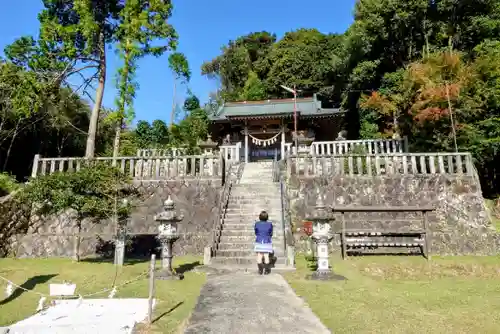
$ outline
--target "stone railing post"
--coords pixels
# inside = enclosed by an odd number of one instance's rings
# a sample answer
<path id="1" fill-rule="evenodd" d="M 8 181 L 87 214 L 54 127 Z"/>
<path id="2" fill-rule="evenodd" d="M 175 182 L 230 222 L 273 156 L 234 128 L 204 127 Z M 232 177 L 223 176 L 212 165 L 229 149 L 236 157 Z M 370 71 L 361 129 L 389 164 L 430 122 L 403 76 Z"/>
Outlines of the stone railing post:
<path id="1" fill-rule="evenodd" d="M 36 154 L 34 157 L 31 176 L 33 178 L 37 177 L 38 171 L 39 163 L 41 156 L 40 154 Z"/>

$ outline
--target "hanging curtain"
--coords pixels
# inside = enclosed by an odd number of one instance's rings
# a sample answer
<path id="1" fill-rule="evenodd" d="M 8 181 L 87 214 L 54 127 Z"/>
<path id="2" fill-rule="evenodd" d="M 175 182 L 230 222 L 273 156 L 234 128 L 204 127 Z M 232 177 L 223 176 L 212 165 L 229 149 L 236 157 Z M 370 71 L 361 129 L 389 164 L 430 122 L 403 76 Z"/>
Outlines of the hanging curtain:
<path id="1" fill-rule="evenodd" d="M 272 137 L 268 139 L 260 139 L 253 136 L 249 134 L 249 136 L 252 140 L 253 143 L 259 146 L 263 146 L 264 147 L 269 146 L 277 142 L 278 138 L 281 133 L 281 130 L 279 133 Z"/>

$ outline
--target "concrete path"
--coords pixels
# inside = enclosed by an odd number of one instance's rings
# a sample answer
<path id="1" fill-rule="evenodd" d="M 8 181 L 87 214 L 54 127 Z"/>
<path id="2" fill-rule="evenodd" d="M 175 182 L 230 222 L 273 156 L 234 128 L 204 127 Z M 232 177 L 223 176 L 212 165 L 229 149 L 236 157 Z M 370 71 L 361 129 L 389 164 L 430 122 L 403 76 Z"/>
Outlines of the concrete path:
<path id="1" fill-rule="evenodd" d="M 196 334 L 213 333 L 224 334 L 243 333 L 247 334 L 266 333 L 301 333 L 322 334 L 331 333 L 294 292 L 281 275 L 277 274 L 271 274 L 263 277 L 252 273 L 232 273 L 226 275 L 209 277 L 201 292 L 198 302 L 189 321 L 185 334 Z"/>

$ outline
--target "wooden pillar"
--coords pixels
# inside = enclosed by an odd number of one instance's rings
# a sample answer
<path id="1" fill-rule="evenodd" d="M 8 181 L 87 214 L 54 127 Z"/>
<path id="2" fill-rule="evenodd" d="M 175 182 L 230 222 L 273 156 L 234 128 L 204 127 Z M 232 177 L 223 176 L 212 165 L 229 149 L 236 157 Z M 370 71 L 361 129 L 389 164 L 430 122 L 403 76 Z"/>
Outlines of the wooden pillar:
<path id="1" fill-rule="evenodd" d="M 245 123 L 244 131 L 245 139 L 245 163 L 248 163 L 249 153 L 248 133 L 248 127 Z"/>

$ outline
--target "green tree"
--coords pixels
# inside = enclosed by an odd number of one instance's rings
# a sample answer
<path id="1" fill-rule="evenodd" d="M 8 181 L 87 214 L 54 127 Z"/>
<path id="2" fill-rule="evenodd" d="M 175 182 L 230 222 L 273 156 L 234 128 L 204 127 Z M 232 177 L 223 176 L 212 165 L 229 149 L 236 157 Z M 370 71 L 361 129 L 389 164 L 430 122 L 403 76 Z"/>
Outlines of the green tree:
<path id="1" fill-rule="evenodd" d="M 249 76 L 241 93 L 240 94 L 239 100 L 248 101 L 254 101 L 266 99 L 267 95 L 266 88 L 264 84 L 258 77 L 256 73 L 252 71 Z"/>
<path id="2" fill-rule="evenodd" d="M 154 0 L 127 0 L 123 8 L 120 13 L 120 23 L 117 30 L 118 48 L 124 65 L 119 69 L 117 83 L 119 95 L 117 99 L 117 109 L 113 156 L 117 156 L 119 151 L 120 137 L 124 123 L 130 123 L 135 116 L 133 109 L 133 101 L 137 87 L 137 84 L 134 79 L 138 59 L 148 55 L 160 56 L 165 52 L 171 49 L 175 49 L 177 45 L 177 35 L 173 27 L 166 21 L 171 17 L 172 5 L 170 1 Z M 159 40 L 162 44 L 157 46 Z"/>
<path id="3" fill-rule="evenodd" d="M 80 74 L 87 85 L 97 79 L 97 84 L 94 102 L 89 125 L 85 156 L 90 158 L 94 156 L 99 117 L 104 93 L 107 69 L 107 47 L 116 41 L 116 34 L 119 23 L 119 14 L 123 7 L 122 1 L 116 0 L 98 0 L 94 1 L 86 0 L 43 0 L 45 8 L 40 14 L 39 19 L 41 24 L 40 37 L 42 45 L 51 45 L 57 50 L 56 55 L 67 65 L 60 77 L 67 77 L 74 74 Z M 92 74 L 86 75 L 88 69 Z"/>
<path id="4" fill-rule="evenodd" d="M 35 213 L 42 216 L 60 214 L 71 208 L 76 214 L 76 221 L 78 230 L 74 245 L 74 261 L 80 261 L 80 234 L 83 220 L 87 218 L 98 220 L 104 220 L 115 214 L 121 216 L 128 215 L 131 206 L 116 205 L 127 196 L 126 189 L 129 179 L 117 169 L 108 167 L 103 164 L 97 163 L 77 171 L 69 173 L 56 173 L 33 179 L 18 195 L 23 202 L 35 204 Z"/>
<path id="5" fill-rule="evenodd" d="M 206 62 L 202 65 L 202 74 L 206 75 L 210 78 L 218 80 L 221 86 L 221 97 L 225 100 L 238 100 L 241 93 L 247 81 L 251 71 L 253 71 L 259 76 L 264 77 L 266 73 L 259 73 L 266 71 L 267 67 L 263 63 L 276 39 L 276 35 L 265 31 L 248 34 L 241 37 L 234 41 L 230 41 L 227 46 L 222 47 L 222 54 L 210 61 Z"/>
<path id="6" fill-rule="evenodd" d="M 146 121 L 142 120 L 137 123 L 135 130 L 135 135 L 137 139 L 139 147 L 144 149 L 145 148 L 149 148 L 148 146 L 152 143 L 153 139 L 152 138 L 152 132 L 151 125 Z"/>
<path id="7" fill-rule="evenodd" d="M 152 121 L 151 131 L 150 129 L 151 142 L 151 146 L 158 147 L 165 147 L 169 142 L 169 129 L 165 122 L 162 120 L 157 120 L 159 119 Z"/>

